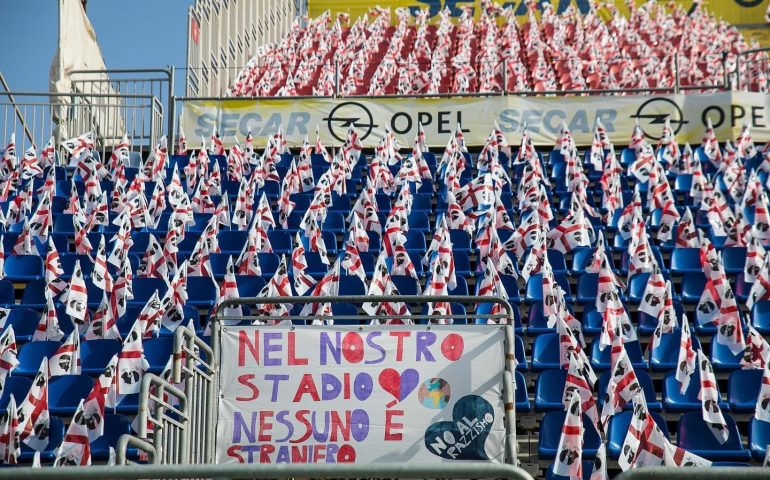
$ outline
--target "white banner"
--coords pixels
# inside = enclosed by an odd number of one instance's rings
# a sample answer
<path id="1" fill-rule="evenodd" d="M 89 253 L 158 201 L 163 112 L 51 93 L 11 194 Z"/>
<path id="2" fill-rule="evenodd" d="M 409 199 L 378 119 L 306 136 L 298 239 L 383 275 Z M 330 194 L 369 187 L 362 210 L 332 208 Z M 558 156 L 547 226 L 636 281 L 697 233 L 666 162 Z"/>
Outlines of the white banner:
<path id="1" fill-rule="evenodd" d="M 241 141 L 249 131 L 255 136 L 255 146 L 262 147 L 266 136 L 276 133 L 281 126 L 289 146 L 301 146 L 305 136 L 314 144 L 316 125 L 326 146 L 340 146 L 345 139 L 348 126 L 352 124 L 366 147 L 375 147 L 387 128 L 394 132 L 404 148 L 413 146 L 419 122 L 423 125 L 427 141 L 431 147 L 444 147 L 452 131 L 461 123 L 467 145 L 482 146 L 497 122 L 510 145 L 516 146 L 520 143 L 522 126 L 526 124 L 536 145 L 552 146 L 563 124 L 570 128 L 578 145 L 591 146 L 596 120 L 602 122 L 612 142 L 619 146 L 628 145 L 636 120 L 654 145 L 660 137 L 664 122 L 668 118 L 680 143 L 700 144 L 709 117 L 720 141 L 735 140 L 745 122 L 751 126 L 754 141 L 770 142 L 770 96 L 761 93 L 723 92 L 713 94 L 694 93 L 671 95 L 537 97 L 505 96 L 483 97 L 423 98 L 280 98 L 266 100 L 238 99 L 184 101 L 182 122 L 190 148 L 199 148 L 201 136 L 207 141 L 216 127 L 227 146 L 232 145 L 236 135 Z"/>
<path id="2" fill-rule="evenodd" d="M 430 326 L 299 327 L 285 326 L 223 327 L 221 348 L 220 395 L 217 435 L 217 463 L 398 463 L 412 461 L 435 463 L 457 460 L 504 461 L 505 439 L 503 400 L 504 364 L 504 329 L 498 326 Z"/>

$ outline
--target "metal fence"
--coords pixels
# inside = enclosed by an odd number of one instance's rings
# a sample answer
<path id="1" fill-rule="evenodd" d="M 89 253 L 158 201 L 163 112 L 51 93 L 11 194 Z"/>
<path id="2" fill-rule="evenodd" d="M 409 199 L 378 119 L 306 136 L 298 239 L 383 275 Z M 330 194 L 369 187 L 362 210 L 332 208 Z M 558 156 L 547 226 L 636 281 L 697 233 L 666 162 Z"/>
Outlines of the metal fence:
<path id="1" fill-rule="evenodd" d="M 759 91 L 768 92 L 768 78 L 770 75 L 770 62 L 767 57 L 770 53 L 770 47 L 752 49 L 742 52 L 737 55 L 735 65 L 731 69 L 731 74 L 734 78 L 734 82 L 736 90 Z"/>
<path id="2" fill-rule="evenodd" d="M 31 480 L 103 480 L 108 479 L 119 480 L 208 478 L 218 480 L 247 479 L 273 479 L 296 478 L 331 479 L 358 478 L 439 478 L 444 479 L 485 478 L 519 480 L 534 480 L 527 472 L 513 465 L 458 461 L 436 466 L 385 464 L 358 465 L 354 464 L 297 464 L 261 465 L 257 467 L 243 464 L 218 465 L 214 464 L 190 465 L 140 465 L 72 467 L 51 469 L 17 468 L 0 469 L 0 479 Z"/>
<path id="3" fill-rule="evenodd" d="M 96 133 L 96 147 L 104 159 L 111 147 L 118 143 L 124 133 L 128 134 L 134 152 L 144 150 L 158 142 L 163 130 L 163 106 L 157 98 L 151 95 L 123 94 L 79 94 L 16 92 L 0 92 L 0 136 L 7 140 L 12 133 L 16 134 L 17 151 L 20 155 L 31 146 L 38 150 L 43 148 L 52 135 L 58 148 L 67 139 L 92 131 Z"/>
<path id="4" fill-rule="evenodd" d="M 172 368 L 165 379 L 152 374 L 146 374 L 143 378 L 139 397 L 138 430 L 137 435 L 122 435 L 116 450 L 118 464 L 125 464 L 137 457 L 153 464 L 187 464 L 212 463 L 214 453 L 214 432 L 208 430 L 215 418 L 216 394 L 214 387 L 216 373 L 212 364 L 213 350 L 190 330 L 180 326 L 175 332 Z"/>
<path id="5" fill-rule="evenodd" d="M 616 480 L 719 480 L 723 479 L 738 480 L 754 480 L 767 479 L 770 474 L 767 468 L 745 467 L 720 467 L 716 468 L 692 467 L 683 468 L 667 467 L 649 467 L 630 470 L 619 475 Z"/>

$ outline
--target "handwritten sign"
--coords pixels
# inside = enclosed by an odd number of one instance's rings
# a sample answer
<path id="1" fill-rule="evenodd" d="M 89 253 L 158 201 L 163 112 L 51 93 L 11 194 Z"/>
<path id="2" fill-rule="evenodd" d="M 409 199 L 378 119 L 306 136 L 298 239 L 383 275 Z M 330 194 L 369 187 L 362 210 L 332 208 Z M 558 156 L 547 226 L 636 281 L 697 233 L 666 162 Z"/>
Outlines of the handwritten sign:
<path id="1" fill-rule="evenodd" d="M 329 326 L 317 327 L 265 326 L 225 327 L 222 334 L 219 417 L 217 429 L 217 459 L 219 463 L 337 463 L 376 462 L 484 460 L 503 461 L 505 436 L 502 396 L 503 391 L 504 331 L 498 326 Z"/>

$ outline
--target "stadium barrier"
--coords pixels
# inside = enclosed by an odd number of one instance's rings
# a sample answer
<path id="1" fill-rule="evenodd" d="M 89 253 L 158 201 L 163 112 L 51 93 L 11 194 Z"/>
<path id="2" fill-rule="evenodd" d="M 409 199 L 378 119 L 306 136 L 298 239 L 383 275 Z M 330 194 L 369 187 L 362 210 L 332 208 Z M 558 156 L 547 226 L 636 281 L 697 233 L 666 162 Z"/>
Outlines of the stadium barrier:
<path id="1" fill-rule="evenodd" d="M 29 146 L 41 150 L 53 136 L 58 149 L 69 138 L 94 130 L 96 138 L 96 149 L 104 160 L 111 148 L 119 142 L 124 134 L 128 135 L 133 152 L 147 151 L 151 146 L 156 144 L 162 135 L 164 107 L 154 95 L 140 94 L 61 93 L 15 92 L 0 92 L 0 135 L 7 139 L 15 132 L 17 150 L 21 156 Z M 60 157 L 65 158 L 62 151 Z"/>
<path id="2" fill-rule="evenodd" d="M 765 479 L 768 477 L 767 470 L 763 468 L 745 467 L 733 467 L 725 466 L 723 467 L 692 467 L 682 468 L 660 467 L 649 467 L 633 469 L 622 473 L 617 477 L 617 480 L 716 480 L 727 478 L 734 480 L 754 480 Z"/>
<path id="3" fill-rule="evenodd" d="M 138 437 L 123 435 L 118 445 L 117 464 L 127 464 L 130 446 L 143 451 L 147 460 L 154 464 L 183 463 L 210 463 L 224 457 L 222 445 L 217 445 L 215 439 L 218 423 L 222 421 L 222 411 L 219 404 L 226 389 L 232 384 L 220 385 L 220 377 L 229 371 L 231 365 L 223 365 L 223 334 L 234 323 L 257 320 L 264 322 L 277 321 L 306 322 L 321 318 L 316 315 L 293 315 L 285 316 L 253 315 L 235 316 L 224 313 L 229 308 L 239 306 L 274 305 L 286 303 L 287 298 L 243 298 L 226 300 L 211 318 L 211 347 L 182 326 L 175 334 L 173 375 L 171 379 L 161 379 L 153 375 L 147 375 L 143 378 L 138 419 L 140 430 Z M 504 446 L 499 457 L 507 463 L 515 465 L 517 449 L 515 422 L 515 345 L 513 327 L 514 311 L 507 301 L 493 297 L 464 296 L 355 296 L 293 297 L 289 300 L 294 305 L 325 303 L 333 304 L 342 303 L 358 305 L 370 302 L 401 302 L 412 305 L 424 305 L 437 302 L 482 305 L 489 305 L 489 311 L 476 309 L 451 315 L 429 314 L 410 315 L 410 319 L 417 323 L 433 320 L 452 320 L 470 324 L 467 328 L 482 332 L 483 326 L 472 326 L 477 323 L 499 323 L 502 330 L 499 337 L 503 342 L 501 354 L 502 366 L 501 409 Z M 290 326 L 291 332 L 327 330 L 361 332 L 387 328 L 360 324 L 350 325 L 351 321 L 367 323 L 371 321 L 383 322 L 404 316 L 383 314 L 373 315 L 358 312 L 354 314 L 337 314 L 322 318 L 345 324 L 330 326 Z M 441 325 L 399 325 L 397 328 L 439 332 Z M 237 326 L 242 330 L 259 328 L 278 330 L 287 326 Z M 173 385 L 183 383 L 182 392 Z M 491 310 L 494 305 L 499 306 L 499 313 Z M 147 425 L 153 425 L 151 434 Z M 303 476 L 295 471 L 294 476 Z"/>
<path id="4" fill-rule="evenodd" d="M 355 478 L 426 478 L 457 479 L 472 478 L 476 479 L 487 478 L 517 480 L 533 480 L 532 476 L 522 469 L 509 464 L 470 462 L 456 462 L 437 465 L 375 464 L 362 465 L 350 464 L 297 464 L 261 465 L 257 466 L 241 464 L 218 465 L 214 464 L 162 465 L 132 465 L 73 467 L 50 469 L 22 468 L 12 468 L 0 469 L 0 480 L 5 479 L 24 480 L 28 479 L 51 480 L 101 480 L 178 479 L 203 478 L 218 480 L 247 479 L 271 479 L 294 478 L 332 479 Z"/>

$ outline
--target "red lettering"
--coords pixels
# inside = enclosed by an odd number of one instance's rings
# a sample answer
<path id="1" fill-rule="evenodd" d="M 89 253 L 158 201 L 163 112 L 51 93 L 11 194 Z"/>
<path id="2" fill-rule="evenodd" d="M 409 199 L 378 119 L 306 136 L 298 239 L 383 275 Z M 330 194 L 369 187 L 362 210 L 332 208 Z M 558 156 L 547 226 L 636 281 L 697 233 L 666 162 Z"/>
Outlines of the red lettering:
<path id="1" fill-rule="evenodd" d="M 342 350 L 344 358 L 350 363 L 360 363 L 364 356 L 364 352 L 363 341 L 358 333 L 354 332 L 349 332 L 344 335 L 342 342 Z"/>
<path id="2" fill-rule="evenodd" d="M 239 463 L 245 463 L 243 457 L 238 453 L 240 449 L 240 445 L 231 445 L 227 450 L 227 455 L 230 457 L 235 458 L 238 462 Z"/>
<path id="3" fill-rule="evenodd" d="M 320 401 L 320 398 L 312 376 L 311 374 L 304 374 L 301 380 L 294 397 L 293 402 L 299 402 L 304 394 L 309 394 L 314 401 Z"/>
<path id="4" fill-rule="evenodd" d="M 296 332 L 288 332 L 288 365 L 308 365 L 308 358 L 296 358 L 296 347 L 295 338 Z"/>
<path id="5" fill-rule="evenodd" d="M 260 442 L 268 442 L 272 441 L 271 434 L 269 433 L 272 428 L 273 424 L 268 421 L 275 415 L 272 411 L 259 411 L 259 431 L 257 440 Z"/>
<path id="6" fill-rule="evenodd" d="M 455 333 L 451 333 L 445 337 L 441 345 L 441 352 L 449 361 L 456 361 L 462 356 L 464 348 L 464 342 L 461 335 Z"/>
<path id="7" fill-rule="evenodd" d="M 393 430 L 399 429 L 399 430 L 403 428 L 403 424 L 393 422 L 394 417 L 399 416 L 403 416 L 403 410 L 387 410 L 385 416 L 385 426 L 384 441 L 400 441 L 402 438 L 402 432 L 393 432 Z"/>
<path id="8" fill-rule="evenodd" d="M 275 446 L 267 444 L 263 444 L 260 448 L 260 463 L 265 464 L 271 462 L 269 455 L 275 452 Z"/>
<path id="9" fill-rule="evenodd" d="M 354 463 L 356 458 L 356 451 L 350 444 L 345 444 L 340 446 L 337 456 L 337 463 Z"/>
<path id="10" fill-rule="evenodd" d="M 301 443 L 308 439 L 312 434 L 312 428 L 311 424 L 307 418 L 310 413 L 310 410 L 301 410 L 296 412 L 295 416 L 299 422 L 305 426 L 306 430 L 304 434 L 299 438 L 289 441 L 292 443 Z"/>
<path id="11" fill-rule="evenodd" d="M 344 373 L 343 376 L 343 399 L 350 399 L 350 374 L 348 373 Z"/>
<path id="12" fill-rule="evenodd" d="M 396 361 L 402 361 L 403 357 L 403 344 L 404 338 L 411 336 L 411 332 L 407 331 L 405 332 L 389 332 L 389 335 L 397 338 Z"/>
<path id="13" fill-rule="evenodd" d="M 308 453 L 308 445 L 303 445 L 301 446 L 291 446 L 291 463 L 307 463 Z"/>
<path id="14" fill-rule="evenodd" d="M 350 437 L 351 411 L 346 409 L 345 414 L 345 422 L 343 423 L 337 411 L 331 411 L 331 421 L 329 442 L 338 442 L 338 430 L 341 435 L 343 440 L 348 442 Z"/>
<path id="15" fill-rule="evenodd" d="M 320 444 L 315 446 L 313 454 L 313 463 L 319 463 L 319 461 L 325 459 L 325 455 L 326 445 L 322 444 Z"/>
<path id="16" fill-rule="evenodd" d="M 246 330 L 242 330 L 239 332 L 238 343 L 238 366 L 244 366 L 245 364 L 246 348 L 248 348 L 253 358 L 254 361 L 258 366 L 259 362 L 259 331 L 254 329 L 254 339 L 253 343 L 250 341 Z"/>
<path id="17" fill-rule="evenodd" d="M 255 385 L 249 381 L 255 378 L 255 374 L 244 374 L 237 377 L 238 382 L 251 390 L 251 397 L 236 397 L 236 401 L 251 401 L 257 399 L 259 396 L 259 391 L 256 385 Z"/>

